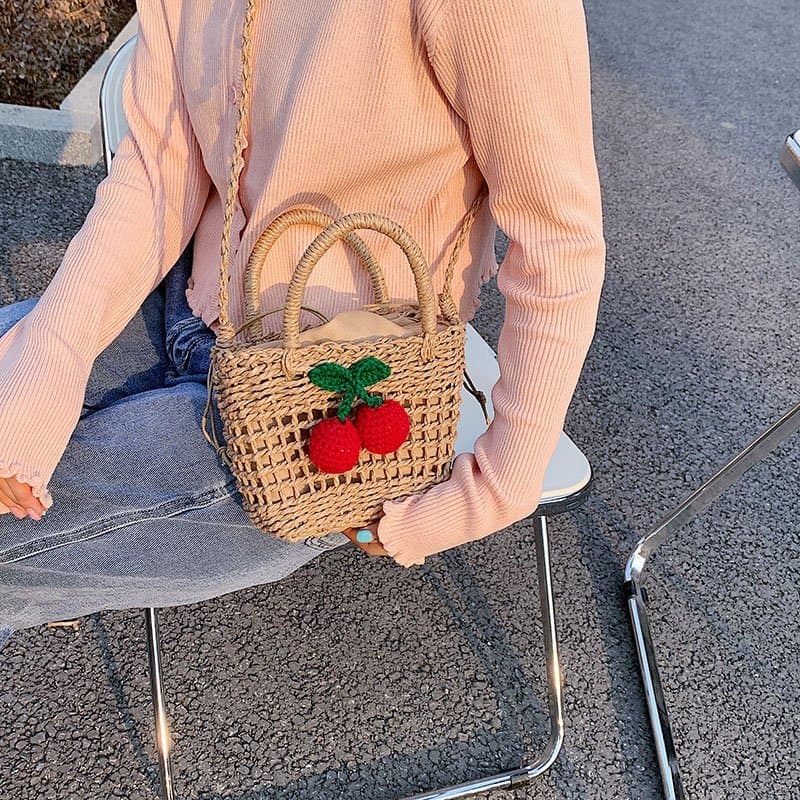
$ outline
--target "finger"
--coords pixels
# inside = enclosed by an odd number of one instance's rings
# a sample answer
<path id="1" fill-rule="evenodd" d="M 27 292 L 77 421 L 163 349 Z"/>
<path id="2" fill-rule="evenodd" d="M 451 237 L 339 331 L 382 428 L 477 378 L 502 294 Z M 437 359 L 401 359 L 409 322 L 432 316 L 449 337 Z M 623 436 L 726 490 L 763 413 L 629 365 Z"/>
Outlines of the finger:
<path id="1" fill-rule="evenodd" d="M 33 509 L 31 516 L 36 519 L 40 519 L 44 507 L 38 499 L 33 496 L 31 489 L 27 484 L 23 484 L 15 480 L 3 479 L 3 490 L 0 494 L 0 500 L 6 505 L 10 507 L 12 513 L 18 518 L 22 518 L 29 515 L 28 508 Z"/>
<path id="2" fill-rule="evenodd" d="M 347 528 L 343 531 L 351 541 L 361 547 L 361 549 L 366 549 L 377 541 L 377 523 L 373 523 L 357 529 L 358 528 L 351 527 Z M 358 539 L 358 532 L 362 530 L 369 530 L 372 535 L 372 542 L 363 542 Z"/>
<path id="3" fill-rule="evenodd" d="M 363 549 L 362 544 L 357 540 L 356 535 L 356 529 L 352 528 L 345 528 L 342 532 L 351 542 L 361 549 Z"/>
<path id="4" fill-rule="evenodd" d="M 380 543 L 370 543 L 365 546 L 369 548 L 366 552 L 371 556 L 384 557 L 388 557 L 389 554 L 383 547 Z"/>
<path id="5" fill-rule="evenodd" d="M 355 541 L 356 546 L 363 551 L 370 557 L 387 556 L 388 554 L 381 546 L 374 543 L 362 543 Z"/>
<path id="6" fill-rule="evenodd" d="M 371 556 L 388 556 L 388 554 L 378 539 L 377 534 L 377 522 L 365 527 L 372 532 L 374 539 L 370 542 L 360 543 L 363 549 Z"/>
<path id="7" fill-rule="evenodd" d="M 11 513 L 13 515 L 18 519 L 23 519 L 27 517 L 27 513 L 25 510 L 14 504 L 8 506 L 2 506 L 6 509 L 7 513 Z"/>
<path id="8" fill-rule="evenodd" d="M 32 489 L 28 484 L 17 481 L 9 481 L 9 487 L 13 493 L 16 500 L 19 505 L 26 509 L 30 508 L 40 512 L 44 509 L 41 501 L 33 494 Z"/>
<path id="9" fill-rule="evenodd" d="M 371 556 L 390 556 L 377 539 L 377 522 L 362 528 L 370 530 L 375 538 L 372 542 L 360 542 L 357 538 L 357 532 L 361 529 L 350 528 L 346 528 L 343 532 L 355 545 Z"/>
<path id="10" fill-rule="evenodd" d="M 13 493 L 17 503 L 22 507 L 26 509 L 30 508 L 39 513 L 44 512 L 44 506 L 40 499 L 34 495 L 30 485 L 15 478 L 10 478 L 5 480 L 9 491 Z"/>
<path id="11" fill-rule="evenodd" d="M 7 513 L 11 513 L 19 519 L 23 518 L 27 515 L 25 509 L 19 505 L 12 495 L 6 488 L 6 482 L 0 478 L 0 503 L 2 503 L 5 508 Z"/>

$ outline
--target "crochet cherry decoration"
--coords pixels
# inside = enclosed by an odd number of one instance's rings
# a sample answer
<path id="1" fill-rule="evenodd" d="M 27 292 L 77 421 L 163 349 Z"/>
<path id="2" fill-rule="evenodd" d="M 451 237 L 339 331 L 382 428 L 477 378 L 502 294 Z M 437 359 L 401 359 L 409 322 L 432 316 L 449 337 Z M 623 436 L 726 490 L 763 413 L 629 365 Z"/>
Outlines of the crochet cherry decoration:
<path id="1" fill-rule="evenodd" d="M 309 458 L 321 471 L 329 473 L 338 473 L 345 472 L 354 467 L 358 460 L 361 447 L 361 441 L 358 431 L 350 419 L 341 420 L 337 417 L 321 420 L 312 429 L 309 441 Z"/>
<path id="2" fill-rule="evenodd" d="M 385 362 L 370 356 L 359 360 L 349 367 L 333 362 L 325 362 L 313 367 L 307 375 L 314 384 L 327 391 L 344 393 L 336 417 L 320 421 L 311 430 L 309 442 L 309 458 L 322 472 L 344 472 L 356 465 L 361 444 L 372 452 L 384 454 L 396 450 L 407 437 L 410 429 L 410 419 L 400 404 L 367 392 L 367 387 L 389 376 L 392 370 Z M 366 404 L 358 408 L 355 425 L 347 417 L 357 396 Z M 367 438 L 365 442 L 361 431 L 361 426 Z"/>
<path id="3" fill-rule="evenodd" d="M 355 419 L 355 426 L 360 436 L 363 447 L 369 451 L 378 454 L 388 454 L 398 449 L 407 438 L 410 430 L 410 419 L 405 409 L 396 401 L 392 399 L 383 399 L 380 405 L 373 407 L 368 404 L 362 405 L 357 409 Z"/>

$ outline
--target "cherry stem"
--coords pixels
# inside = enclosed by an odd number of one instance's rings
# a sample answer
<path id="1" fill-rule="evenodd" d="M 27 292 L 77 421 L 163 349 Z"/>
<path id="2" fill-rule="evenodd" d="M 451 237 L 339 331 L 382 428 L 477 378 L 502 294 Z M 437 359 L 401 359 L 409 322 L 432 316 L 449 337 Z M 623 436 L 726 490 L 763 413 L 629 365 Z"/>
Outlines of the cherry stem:
<path id="1" fill-rule="evenodd" d="M 350 412 L 358 390 L 352 383 L 344 392 L 343 398 L 338 409 L 337 415 L 342 423 L 343 423 Z"/>

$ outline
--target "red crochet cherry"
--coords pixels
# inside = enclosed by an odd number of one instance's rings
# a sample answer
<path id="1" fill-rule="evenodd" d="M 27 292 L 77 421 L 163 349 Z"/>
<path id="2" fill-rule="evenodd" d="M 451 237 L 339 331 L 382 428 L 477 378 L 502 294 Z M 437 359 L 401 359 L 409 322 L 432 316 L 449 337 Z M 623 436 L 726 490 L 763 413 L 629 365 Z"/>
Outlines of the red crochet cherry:
<path id="1" fill-rule="evenodd" d="M 358 460 L 361 443 L 359 434 L 353 423 L 349 418 L 343 421 L 337 416 L 320 421 L 311 430 L 308 448 L 309 458 L 321 471 L 331 473 L 339 473 L 347 471 L 356 465 Z"/>
<path id="2" fill-rule="evenodd" d="M 383 399 L 383 402 L 375 407 L 365 404 L 358 406 L 355 417 L 355 426 L 361 439 L 362 446 L 369 451 L 378 454 L 385 454 L 396 451 L 408 437 L 410 429 L 410 419 L 406 411 L 401 404 L 392 399 Z"/>

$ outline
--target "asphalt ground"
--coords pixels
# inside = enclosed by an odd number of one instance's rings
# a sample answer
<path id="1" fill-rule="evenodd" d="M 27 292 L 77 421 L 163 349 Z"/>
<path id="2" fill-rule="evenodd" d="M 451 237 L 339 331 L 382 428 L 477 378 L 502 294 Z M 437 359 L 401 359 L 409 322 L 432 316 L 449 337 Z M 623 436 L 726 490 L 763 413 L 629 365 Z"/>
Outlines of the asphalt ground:
<path id="1" fill-rule="evenodd" d="M 567 726 L 566 744 L 552 769 L 523 790 L 491 793 L 490 798 L 660 798 L 660 786 L 621 587 L 624 563 L 639 537 L 800 399 L 798 309 L 800 194 L 777 163 L 782 142 L 800 124 L 795 3 L 768 0 L 752 3 L 586 1 L 593 74 L 594 137 L 604 196 L 607 272 L 597 330 L 564 427 L 593 464 L 594 491 L 582 508 L 550 520 Z M 524 523 L 429 559 L 425 566 L 408 571 L 345 546 L 324 555 L 281 582 L 161 613 L 178 797 L 205 800 L 295 800 L 301 798 L 383 800 L 517 766 L 543 746 L 548 730 L 532 526 Z M 800 683 L 798 471 L 800 443 L 795 436 L 754 468 L 656 554 L 648 577 L 651 617 L 684 780 L 692 798 L 798 798 Z M 16 633 L 0 661 L 0 798 L 154 798 L 157 785 L 141 611 L 102 612 L 84 619 L 77 630 L 37 628 Z M 0 162 L 0 303 L 22 299 L 42 291 L 91 204 L 101 170 Z M 494 345 L 504 313 L 494 281 L 486 287 L 475 326 Z"/>

